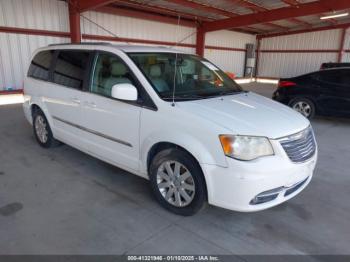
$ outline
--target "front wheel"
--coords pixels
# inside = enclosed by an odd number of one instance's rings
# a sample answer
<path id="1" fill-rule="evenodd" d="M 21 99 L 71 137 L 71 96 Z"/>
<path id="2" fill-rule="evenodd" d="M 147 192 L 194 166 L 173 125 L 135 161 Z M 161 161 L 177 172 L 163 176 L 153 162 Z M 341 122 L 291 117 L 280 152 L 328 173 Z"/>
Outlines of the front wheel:
<path id="1" fill-rule="evenodd" d="M 164 207 L 174 213 L 185 216 L 193 215 L 203 207 L 206 200 L 206 188 L 203 174 L 199 165 L 195 159 L 189 154 L 181 150 L 174 148 L 173 148 L 160 151 L 154 158 L 150 167 L 150 181 L 152 190 L 159 203 Z"/>
<path id="2" fill-rule="evenodd" d="M 315 107 L 314 103 L 310 100 L 305 98 L 294 98 L 289 104 L 290 107 L 296 111 L 300 113 L 305 117 L 309 119 L 313 118 L 315 114 Z"/>

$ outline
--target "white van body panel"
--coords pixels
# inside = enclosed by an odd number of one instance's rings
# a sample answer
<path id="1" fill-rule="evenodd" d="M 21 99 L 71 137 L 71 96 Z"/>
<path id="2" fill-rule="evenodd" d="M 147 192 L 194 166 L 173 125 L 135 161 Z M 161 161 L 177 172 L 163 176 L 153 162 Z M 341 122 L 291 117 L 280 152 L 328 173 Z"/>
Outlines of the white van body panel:
<path id="1" fill-rule="evenodd" d="M 26 77 L 24 83 L 25 101 L 23 105 L 25 115 L 28 121 L 32 122 L 32 106 L 36 105 L 42 110 L 47 118 L 55 138 L 111 164 L 148 179 L 149 153 L 153 146 L 159 143 L 171 143 L 188 151 L 198 162 L 204 174 L 210 204 L 238 211 L 258 211 L 281 203 L 300 193 L 311 180 L 317 159 L 317 153 L 305 162 L 296 164 L 291 161 L 279 142 L 279 138 L 299 132 L 307 128 L 310 124 L 308 120 L 287 107 L 253 93 L 245 93 L 217 98 L 171 103 L 160 98 L 144 75 L 128 56 L 127 52 L 180 52 L 173 49 L 131 46 L 95 45 L 60 45 L 38 49 L 33 57 L 40 51 L 55 49 L 95 50 L 109 52 L 120 57 L 134 74 L 156 106 L 156 110 L 135 105 L 101 96 L 85 91 L 76 90 L 49 82 Z M 241 161 L 225 156 L 219 138 L 220 134 L 263 136 L 269 138 L 274 150 L 274 155 L 260 158 L 250 161 Z M 286 192 L 292 185 L 306 180 L 302 187 L 286 197 L 281 197 L 262 205 L 250 205 L 249 201 L 261 192 L 277 187 L 283 187 Z"/>

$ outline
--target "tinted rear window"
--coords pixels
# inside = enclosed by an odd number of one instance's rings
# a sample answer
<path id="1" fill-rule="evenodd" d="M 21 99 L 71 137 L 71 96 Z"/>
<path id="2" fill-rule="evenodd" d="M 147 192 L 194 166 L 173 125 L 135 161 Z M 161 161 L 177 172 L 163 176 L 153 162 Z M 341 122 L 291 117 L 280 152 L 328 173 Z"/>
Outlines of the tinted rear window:
<path id="1" fill-rule="evenodd" d="M 326 70 L 321 72 L 320 77 L 321 81 L 322 81 L 330 83 L 339 84 L 343 85 L 348 86 L 350 85 L 350 70 L 344 69 L 340 69 L 338 70 L 332 70 L 326 71 Z"/>
<path id="2" fill-rule="evenodd" d="M 47 51 L 43 51 L 38 53 L 33 59 L 30 65 L 28 72 L 28 77 L 32 77 L 38 79 L 47 81 L 49 78 L 49 73 L 50 67 L 54 53 L 54 51 L 53 50 L 49 50 Z"/>
<path id="3" fill-rule="evenodd" d="M 87 67 L 89 56 L 89 51 L 60 51 L 58 56 L 56 62 L 53 75 L 53 82 L 62 85 L 73 88 L 82 90 L 85 71 Z"/>

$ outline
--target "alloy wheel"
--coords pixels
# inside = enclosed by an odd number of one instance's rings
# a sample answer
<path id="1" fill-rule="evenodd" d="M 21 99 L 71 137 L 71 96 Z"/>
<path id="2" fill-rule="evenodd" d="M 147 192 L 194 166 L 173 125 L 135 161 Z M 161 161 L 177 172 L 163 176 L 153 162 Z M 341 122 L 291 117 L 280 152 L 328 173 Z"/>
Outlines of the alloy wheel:
<path id="1" fill-rule="evenodd" d="M 296 111 L 300 113 L 304 116 L 308 118 L 311 114 L 312 110 L 311 106 L 307 103 L 303 101 L 299 101 L 294 104 L 292 108 Z"/>
<path id="2" fill-rule="evenodd" d="M 179 207 L 183 207 L 189 205 L 192 201 L 194 197 L 195 193 L 195 185 L 193 177 L 188 169 L 182 164 L 176 161 L 164 161 L 159 167 L 157 171 L 157 185 L 160 192 L 164 199 L 169 203 L 174 206 Z"/>
<path id="3" fill-rule="evenodd" d="M 45 119 L 40 115 L 38 115 L 35 119 L 35 128 L 36 134 L 40 142 L 44 144 L 48 141 L 48 137 L 47 124 Z"/>

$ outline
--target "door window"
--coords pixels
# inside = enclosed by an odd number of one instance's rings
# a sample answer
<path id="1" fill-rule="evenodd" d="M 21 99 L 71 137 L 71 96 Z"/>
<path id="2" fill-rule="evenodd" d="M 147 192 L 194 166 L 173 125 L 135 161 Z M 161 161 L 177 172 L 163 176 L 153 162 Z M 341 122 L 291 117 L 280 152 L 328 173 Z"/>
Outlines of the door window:
<path id="1" fill-rule="evenodd" d="M 49 77 L 49 73 L 52 59 L 54 54 L 54 50 L 49 50 L 47 51 L 43 51 L 38 53 L 33 59 L 30 65 L 28 72 L 28 77 L 30 77 L 42 80 L 48 81 Z"/>
<path id="2" fill-rule="evenodd" d="M 339 72 L 338 81 L 340 85 L 350 87 L 350 70 L 342 69 L 344 70 L 339 70 Z"/>
<path id="3" fill-rule="evenodd" d="M 322 71 L 321 76 L 321 80 L 325 82 L 334 84 L 339 85 L 346 86 L 350 86 L 350 70 L 344 69 L 338 69 L 336 70 Z"/>
<path id="4" fill-rule="evenodd" d="M 88 65 L 89 56 L 90 52 L 86 51 L 70 51 L 59 51 L 54 70 L 53 77 L 53 82 L 64 86 L 82 90 L 84 81 L 85 71 Z"/>
<path id="5" fill-rule="evenodd" d="M 119 57 L 106 53 L 102 53 L 98 55 L 95 65 L 92 81 L 91 92 L 99 94 L 104 96 L 111 97 L 111 93 L 112 87 L 116 84 L 129 83 L 137 86 L 128 67 L 125 64 Z"/>
<path id="6" fill-rule="evenodd" d="M 334 70 L 331 70 L 327 71 L 320 71 L 320 80 L 327 83 L 335 83 L 336 81 L 337 75 L 336 77 L 336 72 Z"/>

